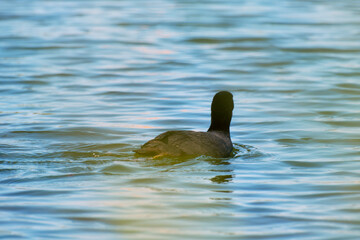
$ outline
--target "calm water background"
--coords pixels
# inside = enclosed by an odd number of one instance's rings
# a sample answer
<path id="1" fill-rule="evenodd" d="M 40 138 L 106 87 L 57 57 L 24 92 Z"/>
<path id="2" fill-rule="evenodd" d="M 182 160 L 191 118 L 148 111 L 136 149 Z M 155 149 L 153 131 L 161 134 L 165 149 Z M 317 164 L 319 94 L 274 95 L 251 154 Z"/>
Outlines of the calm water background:
<path id="1" fill-rule="evenodd" d="M 360 229 L 360 1 L 335 1 L 305 0 L 301 1 L 274 1 L 266 0 L 232 1 L 209 0 L 205 1 L 170 0 L 148 1 L 106 1 L 0 0 L 0 236 L 5 239 L 227 239 L 359 239 Z M 148 160 L 134 157 L 132 150 L 163 131 L 173 129 L 206 130 L 209 124 L 210 105 L 213 94 L 219 90 L 229 90 L 234 94 L 235 106 L 231 134 L 236 149 L 233 157 L 228 159 L 214 159 L 203 157 L 187 160 Z"/>

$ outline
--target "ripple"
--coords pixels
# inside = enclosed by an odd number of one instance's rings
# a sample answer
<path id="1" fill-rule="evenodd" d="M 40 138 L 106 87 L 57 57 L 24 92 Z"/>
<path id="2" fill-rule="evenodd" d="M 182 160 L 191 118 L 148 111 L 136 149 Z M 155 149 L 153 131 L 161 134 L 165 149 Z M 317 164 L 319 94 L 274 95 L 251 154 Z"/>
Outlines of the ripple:
<path id="1" fill-rule="evenodd" d="M 197 37 L 199 38 L 193 38 L 187 39 L 187 42 L 191 43 L 202 44 L 213 44 L 232 43 L 253 42 L 266 42 L 270 40 L 271 39 L 260 37 L 251 37 L 245 38 L 247 37 L 235 38 L 214 38 L 216 37 L 210 38 L 203 38 Z"/>
<path id="2" fill-rule="evenodd" d="M 128 181 L 128 184 L 134 185 L 151 184 L 157 183 L 161 183 L 165 181 L 170 181 L 167 179 L 159 178 L 153 177 L 155 178 L 146 177 L 144 178 L 134 178 Z"/>
<path id="3" fill-rule="evenodd" d="M 26 190 L 22 191 L 18 191 L 10 193 L 4 194 L 4 196 L 13 196 L 24 197 L 28 196 L 33 197 L 44 197 L 48 196 L 59 195 L 69 194 L 72 192 L 70 191 L 52 190 Z"/>
<path id="4" fill-rule="evenodd" d="M 128 174 L 133 173 L 138 171 L 138 170 L 130 166 L 127 166 L 123 164 L 113 164 L 115 165 L 108 166 L 102 169 L 101 172 L 105 174 Z"/>
<path id="5" fill-rule="evenodd" d="M 324 165 L 324 163 L 314 162 L 295 161 L 284 161 L 284 163 L 286 163 L 292 166 L 299 167 L 309 168 L 320 167 Z"/>
<path id="6" fill-rule="evenodd" d="M 264 50 L 267 48 L 265 47 L 249 46 L 232 46 L 228 47 L 222 47 L 218 49 L 223 51 L 240 52 L 244 52 L 248 51 L 253 52 Z"/>
<path id="7" fill-rule="evenodd" d="M 75 46 L 57 45 L 50 45 L 48 46 L 24 46 L 10 47 L 6 48 L 7 50 L 14 51 L 14 50 L 19 51 L 28 51 L 26 50 L 33 51 L 41 51 L 39 50 L 46 51 L 54 50 L 69 49 L 74 49 L 83 48 L 80 46 Z"/>
<path id="8" fill-rule="evenodd" d="M 40 78 L 40 79 L 44 78 L 48 79 L 46 78 L 61 78 L 74 77 L 77 75 L 70 73 L 53 73 L 51 74 L 42 74 L 31 76 L 34 78 Z"/>
<path id="9" fill-rule="evenodd" d="M 288 48 L 281 48 L 282 51 L 289 52 L 308 53 L 356 53 L 360 52 L 360 49 L 356 48 L 351 49 L 347 48 L 328 48 L 310 47 L 290 47 Z"/>
<path id="10" fill-rule="evenodd" d="M 74 139 L 82 139 L 87 138 L 87 139 L 91 138 L 92 140 L 99 139 L 113 139 L 118 137 L 116 136 L 115 135 L 115 131 L 113 136 L 112 137 L 109 131 L 110 130 L 107 130 L 99 128 L 83 128 L 79 127 L 81 128 L 69 128 L 54 130 L 32 131 L 14 131 L 10 132 L 8 136 L 12 136 L 15 137 L 21 135 L 31 135 L 33 139 L 34 138 L 47 139 L 65 139 L 69 140 Z"/>
<path id="11" fill-rule="evenodd" d="M 71 174 L 53 175 L 46 176 L 32 177 L 10 178 L 2 180 L 0 180 L 0 183 L 4 184 L 19 185 L 17 184 L 28 183 L 37 182 L 56 181 L 60 180 L 64 181 L 64 180 L 68 181 L 72 181 L 75 177 L 75 179 L 79 177 L 90 176 L 94 175 L 94 173 L 88 172 L 84 173 L 75 173 Z"/>
<path id="12" fill-rule="evenodd" d="M 330 121 L 322 121 L 322 122 L 327 124 L 330 125 L 336 126 L 349 127 L 360 127 L 360 122 L 358 121 L 350 121 L 352 120 L 344 121 L 337 121 L 334 120 Z"/>
<path id="13" fill-rule="evenodd" d="M 360 76 L 360 72 L 359 72 L 353 71 L 355 72 L 336 72 L 335 74 L 342 77 L 356 77 Z"/>

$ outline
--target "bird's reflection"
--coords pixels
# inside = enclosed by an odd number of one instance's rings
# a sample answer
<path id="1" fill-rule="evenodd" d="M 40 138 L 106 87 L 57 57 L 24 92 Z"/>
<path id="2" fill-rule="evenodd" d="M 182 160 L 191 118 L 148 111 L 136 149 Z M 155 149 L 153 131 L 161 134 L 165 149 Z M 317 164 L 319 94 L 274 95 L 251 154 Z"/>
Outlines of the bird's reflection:
<path id="1" fill-rule="evenodd" d="M 213 166 L 215 167 L 212 169 L 210 169 L 210 171 L 219 173 L 223 173 L 210 178 L 210 179 L 213 183 L 220 184 L 231 182 L 234 176 L 235 175 L 231 174 L 233 171 L 234 170 L 228 167 L 231 165 L 231 159 L 226 159 L 212 158 L 207 160 L 207 162 Z M 225 168 L 223 167 L 221 166 L 225 166 Z"/>
<path id="2" fill-rule="evenodd" d="M 213 183 L 215 183 L 219 184 L 231 182 L 234 176 L 232 175 L 218 175 L 210 179 Z"/>
<path id="3" fill-rule="evenodd" d="M 255 148 L 251 146 L 247 145 L 238 144 L 234 143 L 234 147 L 233 151 L 232 156 L 231 158 L 211 158 L 207 159 L 207 162 L 214 166 L 214 169 L 209 170 L 215 172 L 221 172 L 222 174 L 217 175 L 209 179 L 214 183 L 221 184 L 232 182 L 232 181 L 235 176 L 236 175 L 232 174 L 234 171 L 234 167 L 231 166 L 233 161 L 238 157 L 247 155 L 252 154 Z M 223 166 L 225 167 L 220 167 Z"/>

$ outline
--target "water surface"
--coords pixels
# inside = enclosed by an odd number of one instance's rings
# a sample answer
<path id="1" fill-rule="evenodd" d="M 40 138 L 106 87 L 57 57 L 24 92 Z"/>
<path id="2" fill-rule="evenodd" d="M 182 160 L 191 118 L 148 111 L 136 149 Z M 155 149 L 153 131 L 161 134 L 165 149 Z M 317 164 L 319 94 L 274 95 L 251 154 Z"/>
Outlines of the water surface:
<path id="1" fill-rule="evenodd" d="M 244 1 L 229 1 L 211 0 L 197 2 L 184 0 L 134 1 L 104 1 L 2 0 L 0 6 L 0 233 L 2 239 L 288 239 L 357 239 L 360 234 L 360 118 L 359 114 L 360 86 L 360 3 L 356 1 L 270 1 L 266 0 Z M 156 160 L 136 158 L 131 151 L 165 130 L 177 129 L 202 131 L 208 128 L 212 95 L 220 90 L 233 92 L 235 104 L 231 135 L 236 148 L 233 157 L 226 159 L 200 158 L 185 160 L 174 159 Z"/>

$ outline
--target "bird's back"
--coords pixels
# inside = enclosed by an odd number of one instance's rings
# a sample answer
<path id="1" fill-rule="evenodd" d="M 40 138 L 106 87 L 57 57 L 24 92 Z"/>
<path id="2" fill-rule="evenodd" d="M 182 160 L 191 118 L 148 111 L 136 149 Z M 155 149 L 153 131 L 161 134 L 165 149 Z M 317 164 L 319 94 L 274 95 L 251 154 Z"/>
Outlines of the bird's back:
<path id="1" fill-rule="evenodd" d="M 138 154 L 157 157 L 168 156 L 180 157 L 181 156 L 198 156 L 203 155 L 215 157 L 227 157 L 231 154 L 232 150 L 232 143 L 230 137 L 225 134 L 221 132 L 206 132 L 184 131 L 168 131 L 161 134 L 144 144 L 140 149 L 135 151 Z"/>

